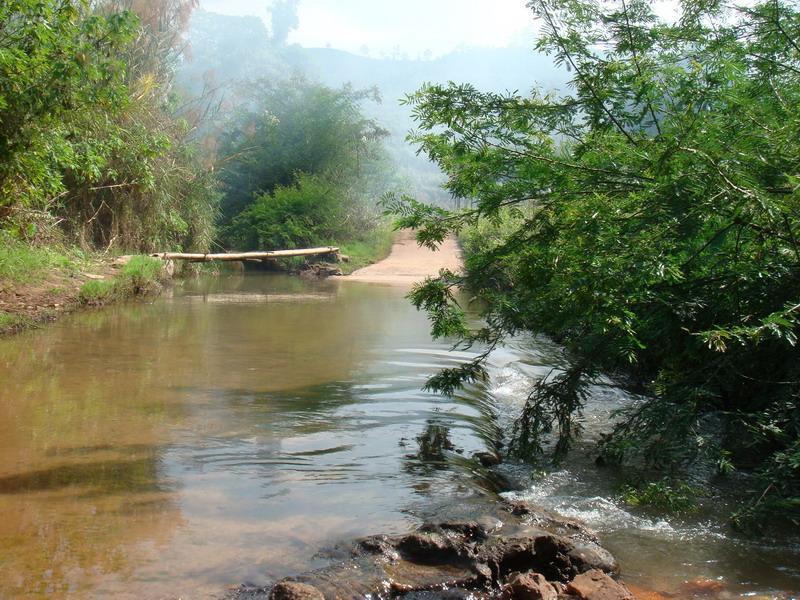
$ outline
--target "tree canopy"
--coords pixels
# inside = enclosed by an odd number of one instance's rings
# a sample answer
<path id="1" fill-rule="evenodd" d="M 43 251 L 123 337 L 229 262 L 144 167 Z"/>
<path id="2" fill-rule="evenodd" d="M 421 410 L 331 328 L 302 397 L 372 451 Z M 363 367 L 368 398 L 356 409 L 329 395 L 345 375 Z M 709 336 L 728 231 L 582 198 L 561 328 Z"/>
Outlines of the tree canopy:
<path id="1" fill-rule="evenodd" d="M 241 97 L 241 105 L 220 135 L 220 175 L 226 192 L 222 205 L 226 242 L 246 249 L 294 247 L 316 241 L 330 243 L 356 235 L 358 229 L 371 230 L 379 214 L 376 210 L 365 211 L 366 205 L 376 208 L 374 199 L 380 195 L 387 180 L 384 156 L 380 143 L 387 133 L 375 122 L 361 113 L 361 102 L 376 95 L 375 90 L 355 90 L 348 86 L 336 89 L 299 77 L 275 81 L 257 80 L 248 84 Z"/>
<path id="2" fill-rule="evenodd" d="M 606 457 L 675 471 L 700 458 L 713 460 L 722 471 L 743 467 L 755 469 L 761 478 L 751 484 L 752 502 L 738 513 L 800 515 L 800 362 L 796 341 L 800 303 L 800 180 L 800 15 L 791 3 L 770 0 L 734 9 L 720 2 L 685 1 L 675 23 L 658 19 L 649 1 L 536 0 L 529 5 L 544 25 L 537 50 L 552 55 L 572 76 L 569 92 L 557 95 L 480 93 L 471 85 L 429 85 L 407 98 L 420 129 L 412 138 L 448 174 L 447 190 L 473 204 L 469 211 L 450 212 L 401 197 L 389 203 L 403 226 L 418 227 L 418 241 L 434 246 L 452 231 L 463 236 L 467 257 L 466 274 L 445 273 L 413 290 L 412 301 L 431 312 L 435 334 L 456 336 L 464 346 L 480 342 L 489 348 L 524 330 L 547 334 L 563 344 L 570 365 L 536 384 L 517 425 L 512 448 L 522 455 L 534 455 L 549 447 L 562 456 L 579 431 L 588 385 L 604 372 L 646 397 L 629 408 L 601 449 Z M 483 357 L 433 377 L 430 386 L 446 391 L 484 375 Z M 483 300 L 484 328 L 470 331 L 453 290 L 464 285 Z"/>
<path id="3" fill-rule="evenodd" d="M 152 3 L 133 0 L 11 0 L 0 5 L 0 227 L 30 241 L 44 241 L 65 232 L 86 247 L 146 249 L 207 246 L 212 236 L 218 198 L 210 172 L 200 159 L 191 133 L 197 124 L 180 112 L 182 102 L 171 84 L 183 47 L 182 34 L 195 0 L 160 0 Z"/>

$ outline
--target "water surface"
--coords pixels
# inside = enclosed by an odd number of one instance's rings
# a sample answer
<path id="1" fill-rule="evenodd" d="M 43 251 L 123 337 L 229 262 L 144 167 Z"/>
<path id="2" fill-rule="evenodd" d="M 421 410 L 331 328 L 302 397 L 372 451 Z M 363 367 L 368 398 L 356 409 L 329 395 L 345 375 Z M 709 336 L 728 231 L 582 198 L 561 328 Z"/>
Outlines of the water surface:
<path id="1" fill-rule="evenodd" d="M 408 305 L 404 288 L 352 282 L 309 282 L 281 276 L 243 275 L 185 282 L 156 301 L 75 315 L 43 330 L 0 342 L 0 598 L 214 598 L 238 583 L 267 584 L 276 578 L 323 564 L 318 549 L 363 534 L 402 532 L 457 505 L 476 515 L 496 502 L 496 479 L 468 457 L 497 437 L 498 422 L 517 409 L 529 383 L 550 369 L 559 352 L 538 340 L 520 340 L 493 356 L 492 382 L 450 399 L 420 390 L 428 375 L 472 357 L 429 338 L 427 318 Z M 516 493 L 590 522 L 622 560 L 627 577 L 649 587 L 674 590 L 682 581 L 696 576 L 723 577 L 734 593 L 775 592 L 800 589 L 798 551 L 790 544 L 760 546 L 734 538 L 718 523 L 652 520 L 627 509 L 614 500 L 613 482 L 590 467 L 592 461 L 578 457 L 568 466 L 535 478 L 527 467 L 506 464 L 501 470 L 519 488 Z M 601 427 L 624 397 L 599 391 L 585 418 Z M 421 453 L 418 438 L 445 433 L 453 445 L 445 453 Z"/>

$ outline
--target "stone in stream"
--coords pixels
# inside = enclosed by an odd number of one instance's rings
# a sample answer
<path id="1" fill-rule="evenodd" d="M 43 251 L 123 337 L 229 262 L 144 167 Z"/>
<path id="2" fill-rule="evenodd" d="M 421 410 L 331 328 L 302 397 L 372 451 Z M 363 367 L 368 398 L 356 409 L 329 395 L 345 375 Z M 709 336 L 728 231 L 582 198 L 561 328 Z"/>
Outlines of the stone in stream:
<path id="1" fill-rule="evenodd" d="M 518 573 L 510 577 L 508 583 L 503 587 L 502 600 L 558 600 L 558 593 L 555 587 L 548 582 L 545 577 L 540 574 L 534 573 Z"/>
<path id="2" fill-rule="evenodd" d="M 574 540 L 579 539 L 599 547 L 599 540 L 596 534 L 581 522 L 566 518 L 554 512 L 539 506 L 520 500 L 506 500 L 503 504 L 504 508 L 514 516 L 523 517 L 535 525 L 553 533 L 568 537 Z"/>
<path id="3" fill-rule="evenodd" d="M 622 584 L 611 579 L 607 574 L 602 571 L 595 569 L 582 574 L 574 578 L 567 586 L 566 591 L 576 596 L 581 600 L 636 600 L 631 592 Z"/>
<path id="4" fill-rule="evenodd" d="M 477 522 L 466 521 L 428 524 L 409 534 L 397 536 L 378 535 L 365 538 L 331 551 L 328 557 L 334 561 L 332 566 L 281 581 L 270 591 L 241 589 L 229 597 L 233 599 L 272 600 L 321 599 L 403 598 L 409 600 L 425 600 L 437 598 L 531 599 L 556 600 L 566 584 L 576 585 L 574 594 L 590 591 L 588 585 L 595 582 L 598 593 L 616 590 L 614 581 L 605 575 L 616 571 L 617 565 L 611 556 L 601 548 L 582 539 L 571 539 L 545 531 L 527 528 L 525 535 L 503 536 L 489 531 Z M 624 596 L 578 596 L 584 600 L 623 600 Z M 587 580 L 583 573 L 591 573 Z"/>
<path id="5" fill-rule="evenodd" d="M 305 264 L 300 267 L 298 271 L 300 276 L 313 279 L 320 279 L 335 276 L 340 276 L 343 274 L 340 268 L 333 265 L 321 263 L 316 263 L 314 264 Z"/>
<path id="6" fill-rule="evenodd" d="M 274 586 L 269 596 L 269 600 L 325 600 L 323 594 L 317 589 L 305 583 L 290 581 L 284 581 Z"/>
<path id="7" fill-rule="evenodd" d="M 472 455 L 474 459 L 478 460 L 484 467 L 492 467 L 501 464 L 502 460 L 500 456 L 497 453 L 485 451 L 483 452 L 477 452 Z"/>

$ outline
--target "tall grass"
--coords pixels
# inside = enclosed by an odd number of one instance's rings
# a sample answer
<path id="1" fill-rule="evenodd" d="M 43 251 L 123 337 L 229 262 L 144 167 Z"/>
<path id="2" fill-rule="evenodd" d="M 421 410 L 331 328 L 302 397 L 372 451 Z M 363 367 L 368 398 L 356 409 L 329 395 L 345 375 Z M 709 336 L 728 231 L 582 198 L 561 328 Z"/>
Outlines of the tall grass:
<path id="1" fill-rule="evenodd" d="M 163 276 L 164 264 L 161 260 L 143 256 L 135 256 L 125 265 L 117 276 L 110 280 L 95 280 L 89 281 L 82 286 L 79 292 L 79 298 L 83 303 L 93 305 L 102 305 L 110 301 L 127 297 L 141 295 L 159 290 L 159 283 Z"/>
<path id="2" fill-rule="evenodd" d="M 75 262 L 73 258 L 52 247 L 42 247 L 32 246 L 14 238 L 6 232 L 0 231 L 0 280 L 5 280 L 14 283 L 31 283 L 42 280 L 53 271 L 75 267 Z"/>

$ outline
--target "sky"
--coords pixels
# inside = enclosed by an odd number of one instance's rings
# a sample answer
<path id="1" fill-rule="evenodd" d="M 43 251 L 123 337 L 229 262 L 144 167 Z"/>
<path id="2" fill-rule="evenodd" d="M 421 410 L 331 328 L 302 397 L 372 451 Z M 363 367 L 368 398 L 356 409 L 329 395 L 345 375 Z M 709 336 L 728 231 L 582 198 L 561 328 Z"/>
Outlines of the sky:
<path id="1" fill-rule="evenodd" d="M 443 55 L 460 47 L 503 47 L 520 44 L 532 46 L 536 24 L 525 0 L 300 0 L 299 17 L 301 26 L 290 35 L 289 41 L 308 47 L 330 47 L 373 56 L 407 56 L 412 58 Z M 201 0 L 201 6 L 210 11 L 233 15 L 257 15 L 268 21 L 269 0 Z"/>

